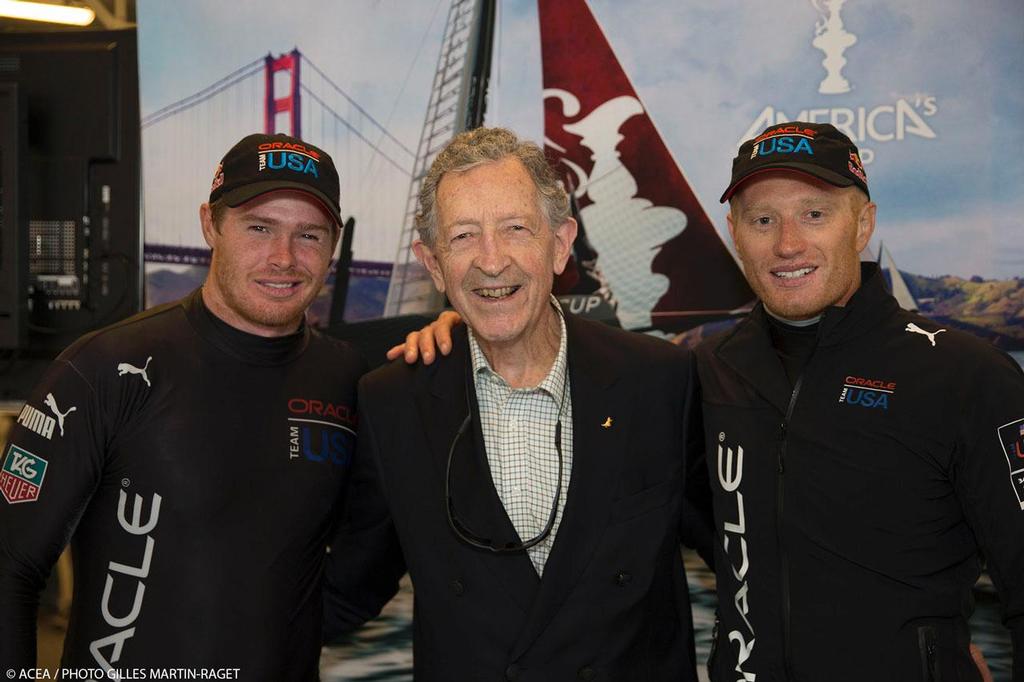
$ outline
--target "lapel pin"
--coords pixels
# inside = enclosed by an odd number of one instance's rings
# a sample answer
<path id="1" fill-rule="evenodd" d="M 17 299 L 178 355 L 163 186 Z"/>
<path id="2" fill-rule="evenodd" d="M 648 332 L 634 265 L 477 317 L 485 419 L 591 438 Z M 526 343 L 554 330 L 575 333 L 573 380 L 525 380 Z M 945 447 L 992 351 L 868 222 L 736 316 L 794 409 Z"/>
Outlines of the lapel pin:
<path id="1" fill-rule="evenodd" d="M 613 423 L 613 420 L 609 415 L 601 425 L 602 427 L 606 429 L 611 428 L 611 427 Z"/>

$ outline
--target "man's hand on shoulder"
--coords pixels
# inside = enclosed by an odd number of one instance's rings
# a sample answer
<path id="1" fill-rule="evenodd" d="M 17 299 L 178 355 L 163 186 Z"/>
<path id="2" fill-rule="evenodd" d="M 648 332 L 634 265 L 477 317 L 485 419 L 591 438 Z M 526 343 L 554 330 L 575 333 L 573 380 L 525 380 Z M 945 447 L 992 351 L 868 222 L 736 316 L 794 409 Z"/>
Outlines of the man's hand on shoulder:
<path id="1" fill-rule="evenodd" d="M 404 343 L 392 347 L 386 354 L 387 360 L 393 360 L 403 355 L 406 364 L 413 364 L 420 360 L 427 365 L 433 363 L 437 350 L 443 355 L 449 355 L 452 346 L 451 330 L 463 320 L 457 312 L 448 310 L 441 312 L 436 320 L 419 330 L 408 334 Z"/>
<path id="2" fill-rule="evenodd" d="M 993 677 L 986 660 L 980 648 L 972 642 L 969 646 L 971 656 L 981 675 L 983 682 L 993 682 Z"/>

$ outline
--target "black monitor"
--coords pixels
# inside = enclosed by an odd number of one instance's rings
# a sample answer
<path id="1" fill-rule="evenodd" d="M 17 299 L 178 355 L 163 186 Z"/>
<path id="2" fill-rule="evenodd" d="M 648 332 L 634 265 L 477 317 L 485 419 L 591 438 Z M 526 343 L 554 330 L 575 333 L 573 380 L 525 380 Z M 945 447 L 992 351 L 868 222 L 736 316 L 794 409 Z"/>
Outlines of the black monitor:
<path id="1" fill-rule="evenodd" d="M 140 194 L 140 138 L 136 31 L 107 31 L 5 34 L 0 44 L 0 399 L 24 397 L 38 373 L 38 368 L 82 334 L 140 311 L 142 302 Z"/>

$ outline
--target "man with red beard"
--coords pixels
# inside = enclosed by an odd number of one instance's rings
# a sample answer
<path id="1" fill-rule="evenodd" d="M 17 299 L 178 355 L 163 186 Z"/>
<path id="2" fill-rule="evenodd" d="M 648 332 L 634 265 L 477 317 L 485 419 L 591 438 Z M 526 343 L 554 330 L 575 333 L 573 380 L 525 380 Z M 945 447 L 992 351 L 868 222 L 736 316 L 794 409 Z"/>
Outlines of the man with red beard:
<path id="1" fill-rule="evenodd" d="M 305 312 L 324 282 L 340 231 L 339 180 L 331 157 L 313 145 L 285 135 L 248 135 L 227 152 L 215 173 L 209 200 L 198 211 L 204 236 L 213 253 L 206 284 L 182 300 L 161 306 L 80 338 L 55 361 L 23 409 L 2 457 L 0 493 L 0 667 L 13 671 L 35 669 L 37 597 L 56 558 L 71 539 L 76 589 L 62 665 L 70 670 L 123 671 L 138 668 L 226 669 L 233 679 L 306 680 L 317 678 L 320 647 L 320 577 L 328 532 L 347 476 L 355 438 L 355 388 L 364 364 L 350 345 L 318 334 L 305 322 Z"/>

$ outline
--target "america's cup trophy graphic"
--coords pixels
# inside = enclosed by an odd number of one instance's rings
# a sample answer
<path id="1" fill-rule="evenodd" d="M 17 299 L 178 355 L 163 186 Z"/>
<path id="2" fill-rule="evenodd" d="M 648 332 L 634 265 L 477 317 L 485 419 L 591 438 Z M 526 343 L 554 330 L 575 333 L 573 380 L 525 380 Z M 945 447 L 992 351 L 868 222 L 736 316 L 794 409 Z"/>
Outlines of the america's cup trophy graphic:
<path id="1" fill-rule="evenodd" d="M 811 0 L 812 4 L 821 16 L 815 27 L 815 37 L 811 44 L 824 53 L 825 57 L 822 63 L 826 70 L 828 76 L 820 83 L 818 91 L 822 94 L 842 94 L 850 91 L 850 83 L 840 74 L 847 61 L 842 55 L 846 50 L 857 42 L 857 36 L 845 30 L 840 14 L 841 9 L 846 0 Z"/>

